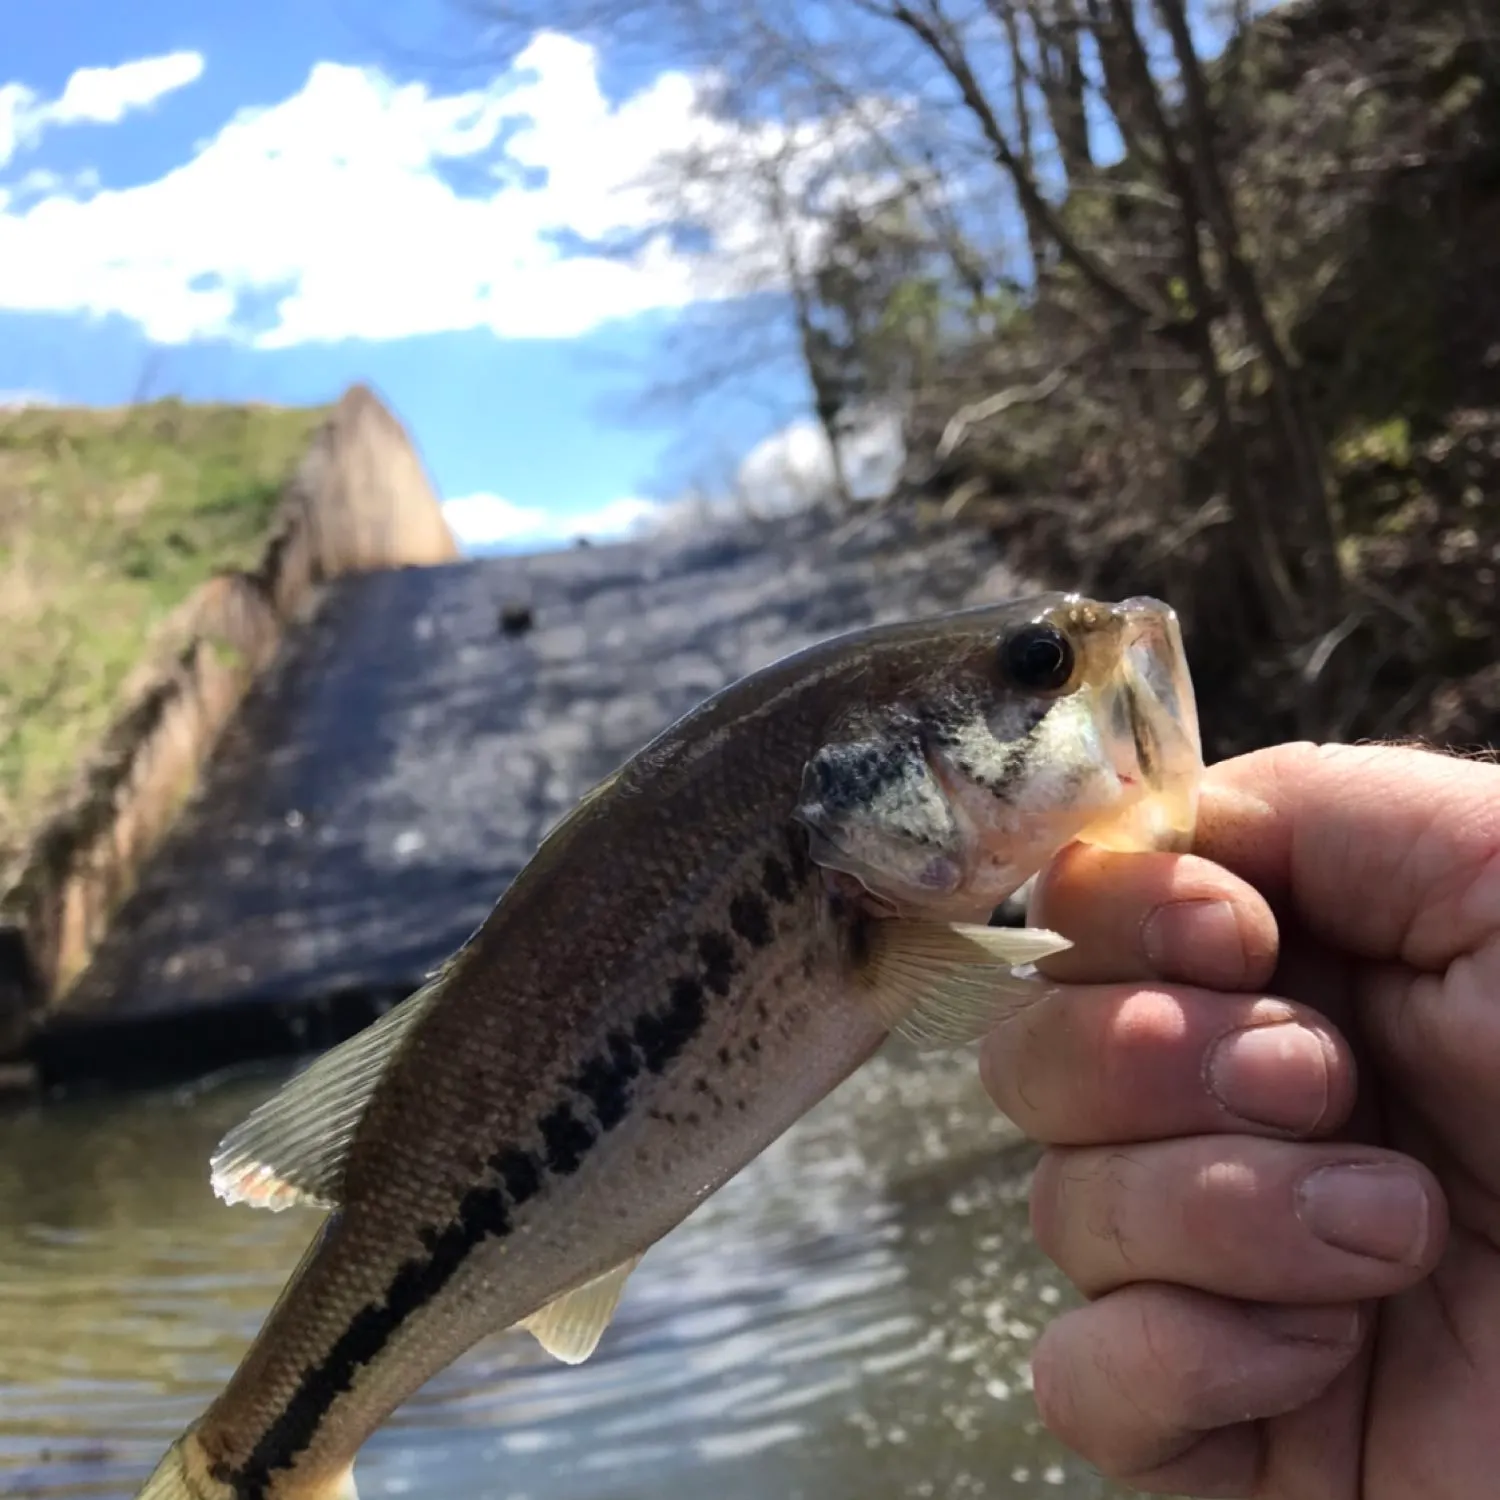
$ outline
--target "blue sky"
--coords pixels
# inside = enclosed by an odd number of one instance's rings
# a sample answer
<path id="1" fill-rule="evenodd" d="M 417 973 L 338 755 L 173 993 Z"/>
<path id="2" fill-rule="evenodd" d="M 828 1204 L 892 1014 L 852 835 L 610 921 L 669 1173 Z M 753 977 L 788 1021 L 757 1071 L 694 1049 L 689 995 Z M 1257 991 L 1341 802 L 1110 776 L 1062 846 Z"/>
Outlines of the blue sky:
<path id="1" fill-rule="evenodd" d="M 641 386 L 674 319 L 728 294 L 706 266 L 659 240 L 633 262 L 577 250 L 577 241 L 631 234 L 653 218 L 638 180 L 659 152 L 706 129 L 689 75 L 635 65 L 633 75 L 571 37 L 539 35 L 508 71 L 483 55 L 474 27 L 449 0 L 259 0 L 254 7 L 203 4 L 203 0 L 53 0 L 10 8 L 0 69 L 0 393 L 105 405 L 157 395 L 299 403 L 329 400 L 354 379 L 374 383 L 412 429 L 452 517 L 471 541 L 531 545 L 583 527 L 601 535 L 630 521 L 645 501 L 687 483 L 680 412 L 651 423 L 618 410 Z M 818 466 L 797 381 L 776 374 L 750 399 L 710 401 L 693 420 L 693 458 L 727 468 L 785 458 Z"/>

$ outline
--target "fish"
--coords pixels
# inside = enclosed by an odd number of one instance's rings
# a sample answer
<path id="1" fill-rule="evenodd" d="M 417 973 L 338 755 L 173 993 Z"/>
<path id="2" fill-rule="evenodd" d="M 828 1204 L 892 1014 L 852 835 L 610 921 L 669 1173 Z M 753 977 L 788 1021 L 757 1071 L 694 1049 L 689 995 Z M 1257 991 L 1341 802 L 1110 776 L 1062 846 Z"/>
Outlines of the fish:
<path id="1" fill-rule="evenodd" d="M 212 1187 L 229 1204 L 321 1210 L 322 1222 L 226 1386 L 167 1451 L 138 1500 L 355 1500 L 354 1461 L 365 1440 L 420 1386 L 489 1334 L 520 1327 L 564 1363 L 588 1359 L 608 1328 L 629 1275 L 654 1245 L 897 1035 L 922 1048 L 963 1047 L 1045 989 L 1035 963 L 1070 944 L 1053 931 L 992 925 L 994 910 L 1071 841 L 1124 850 L 1183 847 L 1192 839 L 1202 761 L 1193 687 L 1176 614 L 1150 597 L 1108 603 L 1051 593 L 836 635 L 739 679 L 676 721 L 586 795 L 553 828 L 474 934 L 414 993 L 364 1030 L 314 1060 L 224 1137 L 210 1164 Z"/>

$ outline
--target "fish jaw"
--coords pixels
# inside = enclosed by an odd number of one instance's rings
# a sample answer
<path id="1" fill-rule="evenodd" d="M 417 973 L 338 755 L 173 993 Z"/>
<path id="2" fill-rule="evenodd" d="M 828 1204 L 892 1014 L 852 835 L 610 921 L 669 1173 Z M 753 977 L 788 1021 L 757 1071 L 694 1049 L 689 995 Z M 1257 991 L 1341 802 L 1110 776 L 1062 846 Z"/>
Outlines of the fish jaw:
<path id="1" fill-rule="evenodd" d="M 1146 596 L 1121 603 L 1123 639 L 1118 667 L 1100 691 L 1097 718 L 1104 731 L 1110 764 L 1121 790 L 1118 806 L 1079 830 L 1077 840 L 1117 852 L 1184 851 L 1192 845 L 1204 766 L 1196 701 L 1178 617 L 1168 605 Z"/>
<path id="2" fill-rule="evenodd" d="M 1095 646 L 1096 657 L 1109 659 L 1109 667 L 1040 725 L 1032 757 L 1040 767 L 1010 815 L 989 821 L 979 834 L 978 874 L 987 896 L 1003 888 L 1003 901 L 1075 840 L 1116 852 L 1181 851 L 1191 846 L 1204 767 L 1196 702 L 1178 617 L 1168 604 L 1142 595 L 1113 606 L 1111 623 Z"/>
<path id="3" fill-rule="evenodd" d="M 1056 853 L 1102 817 L 1114 817 L 1132 799 L 1131 785 L 1109 765 L 1093 714 L 1071 710 L 1051 717 L 1038 744 L 1066 749 L 1053 763 L 1042 753 L 1024 783 L 1004 797 L 966 777 L 942 751 L 933 753 L 934 770 L 944 785 L 961 832 L 963 876 L 942 899 L 924 903 L 924 914 L 946 921 L 982 921 L 1037 873 Z"/>

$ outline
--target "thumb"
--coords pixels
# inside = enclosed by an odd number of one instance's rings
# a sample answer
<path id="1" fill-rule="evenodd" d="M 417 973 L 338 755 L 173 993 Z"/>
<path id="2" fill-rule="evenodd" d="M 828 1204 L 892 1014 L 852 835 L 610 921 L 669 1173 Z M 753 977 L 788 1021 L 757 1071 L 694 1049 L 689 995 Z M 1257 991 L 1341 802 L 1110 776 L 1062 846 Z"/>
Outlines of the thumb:
<path id="1" fill-rule="evenodd" d="M 1283 918 L 1352 956 L 1441 973 L 1458 956 L 1472 954 L 1500 933 L 1500 766 L 1410 747 L 1297 744 L 1248 754 L 1212 767 L 1207 774 L 1194 852 L 1222 864 L 1255 885 Z"/>

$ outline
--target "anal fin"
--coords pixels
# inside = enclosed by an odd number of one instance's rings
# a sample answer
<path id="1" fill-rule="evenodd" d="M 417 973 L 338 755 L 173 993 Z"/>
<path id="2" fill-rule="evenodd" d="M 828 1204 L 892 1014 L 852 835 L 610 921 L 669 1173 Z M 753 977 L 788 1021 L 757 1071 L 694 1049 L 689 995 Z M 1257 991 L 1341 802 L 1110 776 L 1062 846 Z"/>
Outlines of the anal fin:
<path id="1" fill-rule="evenodd" d="M 564 1363 L 580 1364 L 593 1353 L 616 1310 L 626 1281 L 642 1257 L 637 1255 L 541 1308 L 518 1325 L 532 1334 L 547 1352 Z"/>

